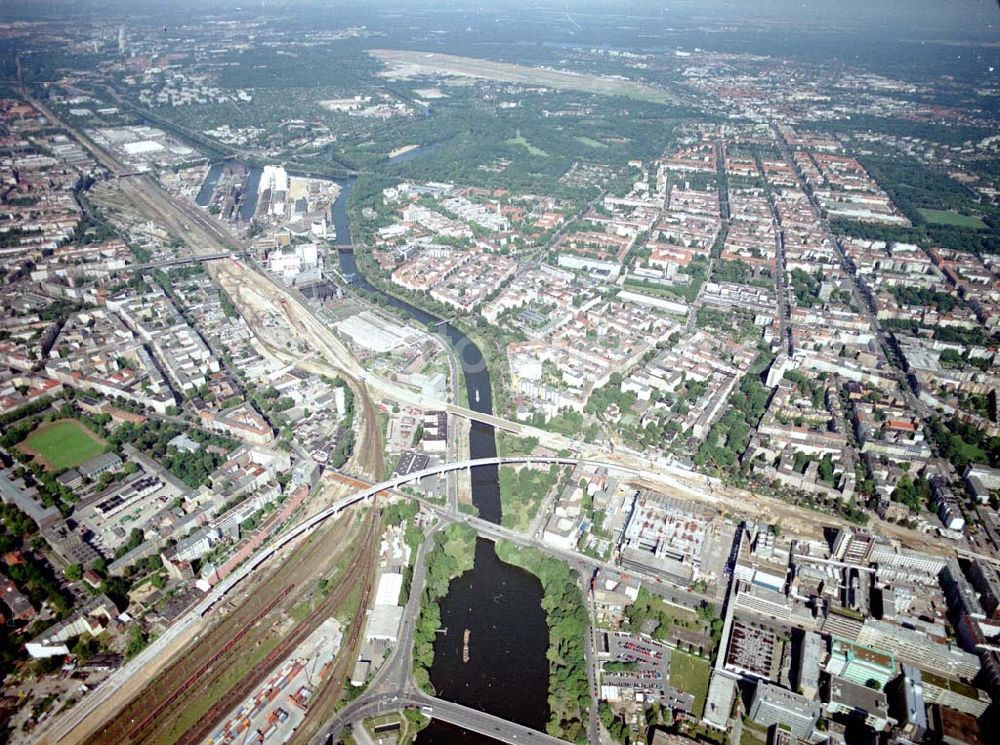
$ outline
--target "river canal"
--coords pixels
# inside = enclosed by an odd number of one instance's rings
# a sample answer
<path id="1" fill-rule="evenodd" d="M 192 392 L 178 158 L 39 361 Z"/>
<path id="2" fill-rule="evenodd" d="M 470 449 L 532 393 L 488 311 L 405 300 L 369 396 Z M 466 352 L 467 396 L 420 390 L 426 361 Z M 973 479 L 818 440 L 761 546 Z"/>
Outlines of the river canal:
<path id="1" fill-rule="evenodd" d="M 254 216 L 256 210 L 259 182 L 263 170 L 258 166 L 249 166 L 244 199 L 239 209 L 240 218 L 245 222 L 249 222 Z M 227 164 L 234 161 L 220 161 L 212 165 L 206 175 L 195 201 L 198 206 L 204 207 L 208 206 L 216 186 Z"/>
<path id="2" fill-rule="evenodd" d="M 435 656 L 430 678 L 440 697 L 543 731 L 549 718 L 547 645 L 548 632 L 541 604 L 542 586 L 533 575 L 499 560 L 493 543 L 480 538 L 477 542 L 474 569 L 451 582 L 448 595 L 440 600 L 442 627 L 448 631 L 435 642 Z M 489 371 L 477 345 L 448 322 L 439 326 L 461 358 L 470 407 L 479 412 L 493 414 Z M 482 466 L 472 470 L 472 498 L 482 518 L 499 524 L 501 513 L 497 466 Z M 369 293 L 381 295 L 390 305 L 423 325 L 440 324 L 440 319 L 373 286 L 358 270 L 353 252 L 340 252 L 340 267 L 345 276 L 356 275 L 355 285 Z M 463 743 L 491 743 L 495 741 L 434 720 L 418 737 L 417 745 Z M 495 457 L 496 445 L 493 427 L 473 421 L 469 441 L 471 458 Z M 341 180 L 342 191 L 331 212 L 339 244 L 350 243 L 346 204 L 354 180 Z M 469 661 L 463 662 L 463 630 L 469 629 Z"/>

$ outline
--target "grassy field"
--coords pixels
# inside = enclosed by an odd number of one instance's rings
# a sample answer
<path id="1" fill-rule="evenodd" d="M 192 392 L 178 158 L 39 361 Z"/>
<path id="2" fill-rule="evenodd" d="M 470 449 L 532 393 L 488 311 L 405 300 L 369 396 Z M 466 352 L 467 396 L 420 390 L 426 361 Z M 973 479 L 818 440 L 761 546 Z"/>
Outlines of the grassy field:
<path id="1" fill-rule="evenodd" d="M 710 674 L 710 666 L 707 660 L 676 650 L 671 651 L 669 682 L 670 686 L 686 693 L 693 695 L 695 699 L 694 704 L 693 714 L 700 718 L 704 708 L 708 690 Z"/>
<path id="2" fill-rule="evenodd" d="M 673 300 L 684 303 L 686 299 L 681 292 L 671 287 L 646 282 L 639 280 L 626 279 L 625 284 L 625 289 L 641 293 L 662 297 L 666 299 Z"/>
<path id="3" fill-rule="evenodd" d="M 604 143 L 594 139 L 584 136 L 575 136 L 574 139 L 575 139 L 588 147 L 596 149 L 606 149 L 608 146 Z"/>
<path id="4" fill-rule="evenodd" d="M 398 728 L 398 745 L 408 745 L 414 741 L 418 732 L 429 724 L 429 720 L 418 712 L 406 711 L 403 715 L 396 713 L 368 719 L 364 721 L 363 725 L 371 740 L 377 741 L 379 737 L 376 728 L 387 725 L 397 724 Z"/>
<path id="5" fill-rule="evenodd" d="M 524 147 L 530 155 L 534 156 L 547 157 L 549 153 L 533 145 L 519 132 L 516 137 L 506 140 L 506 144 L 517 145 Z"/>
<path id="6" fill-rule="evenodd" d="M 963 215 L 953 211 L 924 208 L 918 208 L 918 211 L 921 215 L 928 223 L 935 224 L 977 229 L 986 229 L 987 225 L 979 218 L 974 216 Z"/>
<path id="7" fill-rule="evenodd" d="M 104 441 L 76 419 L 61 419 L 40 425 L 17 447 L 25 453 L 36 457 L 47 469 L 57 471 L 75 467 L 104 451 Z"/>

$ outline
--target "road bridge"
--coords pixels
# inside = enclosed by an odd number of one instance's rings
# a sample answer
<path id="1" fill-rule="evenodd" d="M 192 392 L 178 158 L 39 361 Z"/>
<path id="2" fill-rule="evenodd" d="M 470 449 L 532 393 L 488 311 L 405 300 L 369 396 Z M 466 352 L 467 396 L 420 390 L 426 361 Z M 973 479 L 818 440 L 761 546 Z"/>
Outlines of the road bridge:
<path id="1" fill-rule="evenodd" d="M 328 508 L 308 518 L 288 532 L 277 542 L 250 559 L 213 589 L 195 608 L 197 615 L 204 615 L 237 584 L 248 576 L 252 571 L 285 546 L 311 530 L 320 523 L 350 506 L 386 491 L 390 491 L 404 485 L 419 481 L 426 477 L 483 466 L 508 464 L 575 465 L 582 462 L 577 458 L 526 456 L 503 456 L 499 457 L 472 459 L 437 465 L 392 478 L 361 490 L 339 500 Z M 616 470 L 632 471 L 612 464 L 598 463 Z"/>
<path id="2" fill-rule="evenodd" d="M 521 725 L 466 706 L 434 698 L 419 690 L 412 678 L 412 639 L 420 607 L 426 575 L 426 553 L 433 544 L 433 534 L 443 523 L 425 533 L 414 560 L 411 589 L 397 641 L 387 659 L 362 695 L 339 711 L 332 712 L 314 740 L 317 744 L 335 741 L 346 726 L 358 727 L 367 718 L 407 707 L 415 708 L 419 706 L 426 716 L 439 719 L 468 730 L 509 742 L 545 743 L 553 745 L 561 741 Z"/>
<path id="3" fill-rule="evenodd" d="M 469 420 L 487 424 L 495 428 L 509 432 L 516 435 L 522 434 L 525 430 L 525 426 L 509 420 L 489 414 L 475 411 L 469 408 L 454 404 L 448 404 L 444 405 L 444 411 Z"/>
<path id="4" fill-rule="evenodd" d="M 430 476 L 485 466 L 516 465 L 590 465 L 644 478 L 653 475 L 648 472 L 604 460 L 573 457 L 547 456 L 500 456 L 465 460 L 437 465 L 390 479 L 359 490 L 339 500 L 328 508 L 306 519 L 243 563 L 239 568 L 211 589 L 208 594 L 171 625 L 163 634 L 91 692 L 62 718 L 54 717 L 46 722 L 48 731 L 38 733 L 45 742 L 59 742 L 141 669 L 155 660 L 167 648 L 186 633 L 233 589 L 282 549 L 302 537 L 322 522 L 351 506 L 379 494 Z M 532 537 L 518 533 L 471 515 L 449 513 L 445 507 L 424 502 L 433 510 L 447 519 L 466 522 L 481 535 L 495 540 L 506 539 L 523 546 L 531 546 L 567 561 L 573 567 L 586 573 L 597 568 L 616 570 L 612 565 L 596 560 L 574 551 L 558 550 Z M 714 602 L 714 598 L 681 588 L 655 584 L 649 588 L 672 602 L 682 605 Z M 482 713 L 482 719 L 470 722 L 468 712 L 458 712 L 453 715 L 461 719 L 459 725 L 471 729 L 480 726 L 496 726 L 496 718 Z M 539 733 L 522 727 L 533 737 L 544 737 Z M 507 741 L 522 741 L 520 736 Z M 442 712 L 456 712 L 452 707 Z M 544 742 L 528 738 L 527 742 Z"/>
<path id="5" fill-rule="evenodd" d="M 604 468 L 634 476 L 647 475 L 640 470 L 605 461 L 553 456 L 501 456 L 487 458 L 471 459 L 438 465 L 393 478 L 360 490 L 336 502 L 328 508 L 306 519 L 287 533 L 277 542 L 261 551 L 215 587 L 194 609 L 195 614 L 204 615 L 230 591 L 258 567 L 285 546 L 302 536 L 327 519 L 350 506 L 379 494 L 422 479 L 429 476 L 490 465 L 585 465 Z M 618 571 L 612 564 L 594 559 L 575 551 L 557 549 L 541 541 L 474 516 L 463 514 L 451 515 L 445 507 L 426 502 L 427 506 L 447 519 L 465 522 L 475 529 L 479 534 L 495 540 L 502 539 L 524 546 L 530 546 L 565 560 L 579 569 L 590 571 L 595 568 Z M 714 597 L 672 586 L 668 590 L 695 603 L 714 602 Z"/>
<path id="6" fill-rule="evenodd" d="M 564 745 L 565 741 L 522 725 L 502 719 L 482 711 L 417 692 L 409 692 L 401 690 L 366 699 L 358 705 L 350 705 L 342 710 L 315 742 L 320 743 L 335 742 L 340 733 L 347 724 L 409 707 L 418 707 L 425 716 L 443 721 L 476 733 L 509 743 L 529 743 L 541 745 Z"/>

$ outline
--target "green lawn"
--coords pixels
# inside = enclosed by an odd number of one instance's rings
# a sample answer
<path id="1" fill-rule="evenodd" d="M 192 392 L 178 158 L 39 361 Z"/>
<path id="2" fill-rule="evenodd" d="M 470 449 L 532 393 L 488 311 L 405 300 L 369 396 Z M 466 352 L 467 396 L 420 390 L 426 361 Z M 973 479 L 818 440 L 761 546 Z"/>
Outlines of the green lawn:
<path id="1" fill-rule="evenodd" d="M 518 131 L 517 136 L 506 140 L 506 144 L 517 145 L 524 147 L 530 155 L 534 156 L 547 157 L 548 153 L 532 144 Z"/>
<path id="2" fill-rule="evenodd" d="M 966 228 L 981 229 L 986 229 L 987 225 L 978 217 L 974 216 L 963 215 L 949 210 L 944 210 L 924 208 L 917 208 L 920 215 L 929 223 L 941 225 L 947 225 Z"/>
<path id="3" fill-rule="evenodd" d="M 609 146 L 602 142 L 585 136 L 576 136 L 573 138 L 588 147 L 596 149 L 605 149 Z"/>
<path id="4" fill-rule="evenodd" d="M 758 736 L 756 732 L 746 727 L 745 723 L 741 736 L 740 745 L 765 745 L 767 740 Z"/>
<path id="5" fill-rule="evenodd" d="M 683 303 L 687 300 L 686 293 L 682 290 L 677 290 L 672 287 L 650 283 L 641 280 L 625 279 L 625 289 L 643 294 L 661 297 L 671 300 Z"/>
<path id="6" fill-rule="evenodd" d="M 104 442 L 79 421 L 72 419 L 62 419 L 43 424 L 34 430 L 19 446 L 24 452 L 38 456 L 50 470 L 58 471 L 78 466 L 91 458 L 104 452 Z"/>
<path id="7" fill-rule="evenodd" d="M 674 688 L 694 696 L 694 707 L 692 713 L 699 718 L 702 716 L 708 690 L 710 675 L 710 666 L 707 660 L 676 650 L 671 650 L 669 684 Z"/>

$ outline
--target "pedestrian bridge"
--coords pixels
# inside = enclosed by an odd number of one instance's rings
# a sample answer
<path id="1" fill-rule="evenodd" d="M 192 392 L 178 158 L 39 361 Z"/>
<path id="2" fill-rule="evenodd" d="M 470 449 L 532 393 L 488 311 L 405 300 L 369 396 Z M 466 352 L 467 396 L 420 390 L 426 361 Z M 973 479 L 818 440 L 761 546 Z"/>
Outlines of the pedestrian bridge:
<path id="1" fill-rule="evenodd" d="M 519 436 L 526 429 L 523 425 L 489 414 L 478 412 L 471 409 L 453 404 L 448 404 L 444 407 L 447 412 L 463 418 L 487 424 L 497 429 L 500 429 Z"/>
<path id="2" fill-rule="evenodd" d="M 234 252 L 193 255 L 182 256 L 171 259 L 161 261 L 142 264 L 132 264 L 123 268 L 122 271 L 135 271 L 140 272 L 164 269 L 187 264 L 207 262 L 235 257 L 243 258 L 247 255 L 246 252 Z"/>

